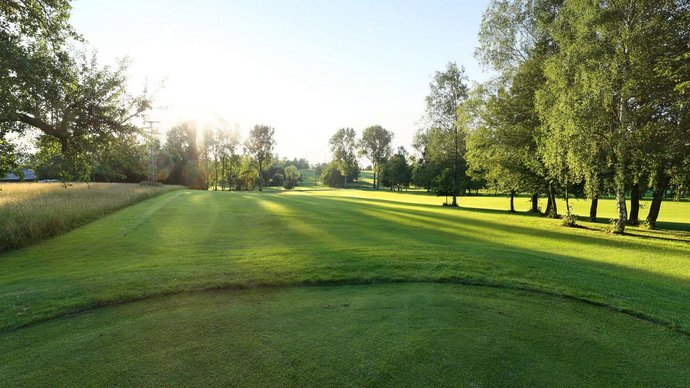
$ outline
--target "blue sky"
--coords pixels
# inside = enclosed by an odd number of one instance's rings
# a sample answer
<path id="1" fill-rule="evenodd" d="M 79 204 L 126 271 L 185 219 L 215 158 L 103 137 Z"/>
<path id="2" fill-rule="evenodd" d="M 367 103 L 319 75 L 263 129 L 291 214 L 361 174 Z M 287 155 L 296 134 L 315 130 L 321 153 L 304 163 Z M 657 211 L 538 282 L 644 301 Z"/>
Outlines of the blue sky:
<path id="1" fill-rule="evenodd" d="M 218 117 L 238 126 L 244 136 L 255 123 L 265 123 L 276 127 L 277 151 L 282 157 L 305 157 L 314 162 L 329 160 L 328 139 L 339 127 L 353 127 L 359 132 L 368 125 L 379 124 L 395 133 L 395 146 L 402 145 L 409 149 L 416 124 L 424 112 L 424 100 L 433 73 L 452 61 L 465 66 L 471 81 L 485 81 L 490 75 L 481 69 L 473 55 L 482 13 L 488 1 L 231 1 L 121 0 L 117 1 L 77 0 L 73 4 L 73 25 L 86 39 L 104 64 L 113 63 L 116 58 L 129 57 L 132 88 L 140 88 L 146 81 L 152 86 L 164 83 L 157 93 L 157 109 L 149 115 L 151 119 L 158 120 L 162 131 L 181 121 L 194 120 L 201 125 L 213 125 Z"/>

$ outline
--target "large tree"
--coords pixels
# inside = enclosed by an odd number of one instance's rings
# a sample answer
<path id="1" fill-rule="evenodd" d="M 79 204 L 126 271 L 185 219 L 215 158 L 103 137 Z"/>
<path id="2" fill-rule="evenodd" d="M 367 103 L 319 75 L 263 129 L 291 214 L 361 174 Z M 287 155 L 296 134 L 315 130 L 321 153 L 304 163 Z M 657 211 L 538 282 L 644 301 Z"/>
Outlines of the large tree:
<path id="1" fill-rule="evenodd" d="M 393 133 L 385 129 L 379 125 L 375 125 L 364 129 L 360 143 L 359 141 L 360 154 L 367 157 L 371 161 L 374 172 L 373 188 L 379 188 L 379 177 L 382 164 L 386 161 L 392 152 L 391 145 L 393 137 Z"/>
<path id="2" fill-rule="evenodd" d="M 545 70 L 547 81 L 540 95 L 542 116 L 548 129 L 547 137 L 569 154 L 567 168 L 580 170 L 591 176 L 601 176 L 600 172 L 611 169 L 613 178 L 609 184 L 616 196 L 618 218 L 613 231 L 623 234 L 628 216 L 625 196 L 627 187 L 632 187 L 632 218 L 636 223 L 640 180 L 645 175 L 651 176 L 655 194 L 650 210 L 649 223 L 653 226 L 665 190 L 668 186 L 674 167 L 682 166 L 687 150 L 687 96 L 682 86 L 687 76 L 682 58 L 689 50 L 687 25 L 689 9 L 686 2 L 638 0 L 619 2 L 601 2 L 571 1 L 564 4 L 550 29 L 559 52 L 547 60 Z"/>
<path id="3" fill-rule="evenodd" d="M 262 191 L 264 183 L 263 180 L 263 171 L 265 167 L 270 164 L 272 157 L 273 149 L 275 145 L 274 128 L 266 125 L 255 125 L 253 129 L 250 132 L 249 137 L 245 143 L 245 149 L 247 154 L 251 157 L 258 168 L 259 191 Z"/>
<path id="4" fill-rule="evenodd" d="M 476 55 L 482 64 L 498 71 L 499 75 L 490 89 L 494 91 L 488 99 L 485 120 L 487 127 L 483 130 L 489 132 L 493 143 L 475 136 L 471 143 L 472 147 L 481 146 L 481 150 L 471 149 L 473 161 L 478 168 L 472 167 L 474 171 L 481 168 L 481 163 L 487 164 L 484 168 L 492 167 L 494 183 L 498 179 L 504 180 L 499 186 L 506 190 L 515 189 L 527 190 L 532 195 L 532 210 L 537 211 L 539 193 L 546 193 L 548 197 L 546 214 L 557 215 L 553 177 L 546 168 L 544 156 L 540 151 L 544 134 L 535 99 L 536 94 L 545 81 L 543 73 L 543 64 L 557 49 L 553 42 L 549 28 L 560 8 L 561 0 L 492 0 L 484 13 L 480 28 L 479 43 Z M 482 159 L 483 155 L 491 158 Z"/>
<path id="5" fill-rule="evenodd" d="M 127 137 L 139 131 L 132 121 L 150 108 L 150 100 L 145 93 L 136 97 L 127 92 L 126 63 L 122 61 L 115 69 L 99 66 L 94 55 L 88 55 L 73 48 L 80 39 L 68 23 L 70 10 L 69 2 L 58 0 L 7 0 L 0 5 L 0 99 L 0 133 L 13 132 L 23 135 L 31 128 L 39 130 L 47 143 L 58 142 L 60 157 L 68 164 L 80 164 L 102 150 L 109 142 L 119 142 L 118 137 Z"/>
<path id="6" fill-rule="evenodd" d="M 452 196 L 452 206 L 457 206 L 457 196 L 463 189 L 463 183 L 466 182 L 465 147 L 466 128 L 461 128 L 458 113 L 459 105 L 468 97 L 467 78 L 463 68 L 458 66 L 454 63 L 449 63 L 444 71 L 436 72 L 430 85 L 430 93 L 426 98 L 426 118 L 428 126 L 427 131 L 429 157 L 443 165 L 446 172 L 443 176 L 449 181 L 443 185 L 451 189 L 446 194 Z"/>

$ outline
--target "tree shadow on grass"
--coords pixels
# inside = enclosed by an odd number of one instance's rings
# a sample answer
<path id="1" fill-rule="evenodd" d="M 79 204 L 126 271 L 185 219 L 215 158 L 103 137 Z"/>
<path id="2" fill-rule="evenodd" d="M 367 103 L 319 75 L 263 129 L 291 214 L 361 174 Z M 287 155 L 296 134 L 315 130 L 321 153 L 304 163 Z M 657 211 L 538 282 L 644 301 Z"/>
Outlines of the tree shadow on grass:
<path id="1" fill-rule="evenodd" d="M 399 250 L 407 246 L 415 247 L 434 246 L 447 251 L 446 257 L 425 257 L 425 251 L 398 253 L 398 269 L 403 268 L 414 273 L 405 275 L 412 281 L 451 281 L 457 279 L 490 283 L 502 283 L 540 288 L 556 293 L 595 300 L 615 309 L 640 311 L 647 315 L 674 322 L 687 328 L 690 322 L 690 310 L 685 302 L 690 296 L 690 283 L 688 279 L 616 263 L 598 261 L 595 257 L 587 259 L 568 255 L 503 244 L 492 238 L 490 233 L 482 234 L 482 230 L 498 227 L 504 231 L 524 236 L 538 237 L 547 242 L 551 240 L 565 240 L 594 245 L 592 251 L 596 255 L 596 246 L 600 239 L 589 236 L 573 236 L 564 232 L 541 230 L 536 234 L 534 228 L 512 225 L 508 226 L 477 220 L 406 210 L 396 211 L 383 208 L 376 204 L 356 202 L 348 198 L 320 197 L 316 198 L 288 198 L 292 202 L 310 203 L 316 208 L 322 208 L 321 202 L 348 202 L 348 212 L 358 214 L 363 221 L 357 227 L 366 233 L 375 234 L 383 241 L 400 241 Z M 382 281 L 381 276 L 396 280 L 395 271 L 385 271 L 392 268 L 385 265 L 371 268 L 384 273 L 371 273 L 371 279 Z M 357 266 L 378 257 L 352 251 Z M 643 248 L 613 240 L 614 247 L 638 253 Z M 677 255 L 688 254 L 689 250 L 675 249 Z M 430 265 L 429 260 L 436 261 L 436 265 Z M 372 228 L 377 224 L 386 226 Z M 441 229 L 451 224 L 452 228 Z"/>
<path id="2" fill-rule="evenodd" d="M 620 263 L 605 262 L 595 257 L 582 257 L 582 251 L 597 254 L 602 247 L 619 249 L 620 255 L 659 256 L 659 246 L 627 238 L 600 236 L 588 231 L 562 231 L 471 216 L 470 210 L 376 199 L 310 195 L 231 194 L 227 197 L 200 193 L 193 196 L 179 196 L 186 203 L 170 204 L 172 217 L 154 220 L 142 226 L 150 233 L 160 232 L 168 246 L 155 247 L 167 257 L 131 257 L 130 250 L 137 245 L 123 236 L 114 236 L 100 245 L 95 241 L 93 250 L 107 248 L 108 253 L 99 257 L 99 266 L 107 269 L 106 282 L 89 272 L 72 273 L 56 288 L 51 286 L 56 274 L 42 273 L 0 284 L 0 307 L 15 303 L 10 289 L 36 289 L 28 304 L 45 312 L 26 319 L 14 317 L 14 324 L 25 324 L 41 317 L 46 319 L 68 313 L 155 295 L 205 289 L 397 282 L 440 282 L 472 284 L 543 292 L 596 303 L 674 327 L 690 328 L 690 281 L 680 271 L 678 276 Z M 662 247 L 677 263 L 690 252 L 681 246 Z M 73 253 L 51 253 L 50 262 L 57 268 L 73 259 Z M 580 255 L 553 247 L 561 242 L 581 244 Z M 525 241 L 537 239 L 526 246 L 517 246 L 509 241 Z M 0 270 L 8 274 L 13 273 L 13 267 L 4 264 Z M 2 319 L 14 312 L 0 308 Z M 511 215 L 491 210 L 487 215 Z M 90 233 L 100 233 L 97 225 Z"/>
<path id="3" fill-rule="evenodd" d="M 416 211 L 409 208 L 429 209 L 434 211 L 434 216 L 449 221 L 456 220 L 455 215 L 464 212 L 469 212 L 478 214 L 495 215 L 506 217 L 502 220 L 509 220 L 510 217 L 544 218 L 542 214 L 530 212 L 512 212 L 503 210 L 461 207 L 446 207 L 427 204 L 422 204 L 373 198 L 348 198 L 342 197 L 333 199 L 335 200 L 353 202 L 368 202 L 397 207 L 404 206 L 406 211 Z M 678 233 L 670 235 L 664 231 L 648 231 L 643 229 L 632 227 L 627 230 L 637 231 L 638 233 L 627 233 L 621 236 L 617 236 L 621 241 L 613 239 L 609 236 L 596 235 L 586 236 L 575 236 L 600 242 L 604 242 L 620 246 L 625 246 L 636 243 L 632 238 L 657 239 L 657 240 L 681 243 L 690 243 L 690 234 Z M 521 232 L 515 226 L 483 221 L 474 218 L 466 222 L 482 224 L 499 230 Z M 573 237 L 573 234 L 566 232 L 559 232 L 553 229 L 545 231 L 541 228 L 533 228 L 533 230 L 542 232 L 547 234 L 553 238 L 560 238 L 565 237 L 569 239 Z M 589 227 L 583 225 L 582 229 L 594 232 L 602 233 L 604 230 Z M 526 234 L 533 233 L 528 231 Z M 646 234 L 639 233 L 642 231 Z"/>

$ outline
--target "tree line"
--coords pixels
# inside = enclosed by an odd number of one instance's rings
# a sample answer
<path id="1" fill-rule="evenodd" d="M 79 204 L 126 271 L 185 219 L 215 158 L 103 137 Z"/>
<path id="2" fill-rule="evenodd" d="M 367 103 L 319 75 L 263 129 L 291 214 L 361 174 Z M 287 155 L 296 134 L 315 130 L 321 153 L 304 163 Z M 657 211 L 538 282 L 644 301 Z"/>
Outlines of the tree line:
<path id="1" fill-rule="evenodd" d="M 156 179 L 164 183 L 184 185 L 190 188 L 220 190 L 263 190 L 263 186 L 280 186 L 290 190 L 303 180 L 300 170 L 309 169 L 309 162 L 305 159 L 282 159 L 273 153 L 275 142 L 274 128 L 266 125 L 256 125 L 250 132 L 246 140 L 242 142 L 237 129 L 230 129 L 227 123 L 222 122 L 214 127 L 198 130 L 195 125 L 188 123 L 173 127 L 167 134 L 167 140 L 161 147 L 155 146 L 157 171 Z"/>
<path id="2" fill-rule="evenodd" d="M 510 194 L 512 211 L 514 195 L 527 192 L 532 198 L 532 211 L 539 211 L 538 198 L 547 197 L 546 216 L 559 217 L 556 197 L 562 196 L 566 202 L 565 217 L 572 225 L 575 221 L 568 201 L 574 195 L 590 198 L 591 202 L 589 218 L 596 220 L 599 197 L 607 195 L 615 196 L 618 216 L 613 223 L 613 233 L 623 233 L 626 225 L 640 224 L 640 199 L 644 193 L 651 192 L 651 203 L 644 223 L 651 228 L 655 227 L 663 199 L 670 194 L 678 198 L 687 195 L 690 174 L 690 1 L 633 1 L 492 0 L 483 16 L 476 55 L 482 63 L 499 73 L 494 80 L 468 88 L 463 70 L 452 63 L 435 75 L 427 101 L 426 126 L 416 135 L 415 146 L 419 154 L 413 179 L 426 187 L 432 187 L 435 180 L 446 180 L 446 188 L 455 196 L 474 185 Z M 626 196 L 630 198 L 630 209 L 626 203 Z M 434 167 L 439 160 L 446 162 Z"/>
<path id="3" fill-rule="evenodd" d="M 452 63 L 434 75 L 426 101 L 426 109 L 413 141 L 414 153 L 392 149 L 393 133 L 378 125 L 365 128 L 359 140 L 353 128 L 341 128 L 329 140 L 332 162 L 317 168 L 323 184 L 346 187 L 359 176 L 358 157 L 371 162 L 374 188 L 388 187 L 400 190 L 413 184 L 447 197 L 447 205 L 457 205 L 459 195 L 483 188 L 510 194 L 511 205 L 516 194 L 528 193 L 533 211 L 559 217 L 557 197 L 565 198 L 565 219 L 574 220 L 568 201 L 575 195 L 591 199 L 589 217 L 596 221 L 599 197 L 615 196 L 617 215 L 612 231 L 623 234 L 626 225 L 641 223 L 640 198 L 649 192 L 652 198 L 644 224 L 654 228 L 664 198 L 687 196 L 690 173 L 690 0 L 591 1 L 587 0 L 492 0 L 483 15 L 476 57 L 498 75 L 491 81 L 470 86 L 463 67 Z M 0 175 L 31 162 L 40 174 L 58 176 L 64 180 L 142 180 L 150 173 L 142 166 L 153 151 L 160 180 L 201 188 L 262 189 L 266 183 L 292 186 L 299 178 L 294 169 L 276 162 L 272 127 L 257 125 L 242 144 L 235 132 L 221 129 L 198 131 L 189 124 L 174 127 L 163 145 L 145 137 L 138 125 L 152 106 L 152 95 L 146 88 L 134 94 L 126 86 L 126 61 L 114 67 L 100 66 L 94 54 L 78 48 L 83 38 L 69 25 L 70 3 L 65 0 L 8 0 L 0 2 Z M 37 132 L 33 153 L 28 157 L 8 135 L 22 137 Z M 538 208 L 541 196 L 547 199 L 546 209 Z"/>

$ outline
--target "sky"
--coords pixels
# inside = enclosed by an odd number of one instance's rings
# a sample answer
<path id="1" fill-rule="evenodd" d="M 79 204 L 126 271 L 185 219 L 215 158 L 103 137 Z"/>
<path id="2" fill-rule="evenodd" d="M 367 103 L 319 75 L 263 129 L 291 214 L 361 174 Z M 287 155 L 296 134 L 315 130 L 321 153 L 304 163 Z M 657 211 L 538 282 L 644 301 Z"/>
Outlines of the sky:
<path id="1" fill-rule="evenodd" d="M 365 127 L 378 124 L 394 133 L 394 146 L 404 146 L 410 151 L 413 135 L 422 116 L 432 76 L 452 61 L 464 66 L 471 82 L 485 82 L 491 75 L 479 65 L 474 56 L 481 15 L 489 0 L 467 1 L 359 1 L 143 0 L 74 0 L 71 22 L 104 65 L 115 64 L 117 59 L 129 58 L 130 88 L 135 91 L 146 85 L 155 92 L 155 109 L 148 115 L 162 133 L 183 121 L 195 121 L 199 126 L 218 125 L 220 118 L 238 130 L 244 139 L 255 124 L 266 124 L 275 128 L 277 153 L 282 157 L 307 159 L 311 162 L 324 162 L 330 159 L 327 139 L 339 128 L 352 127 L 360 134 Z"/>

